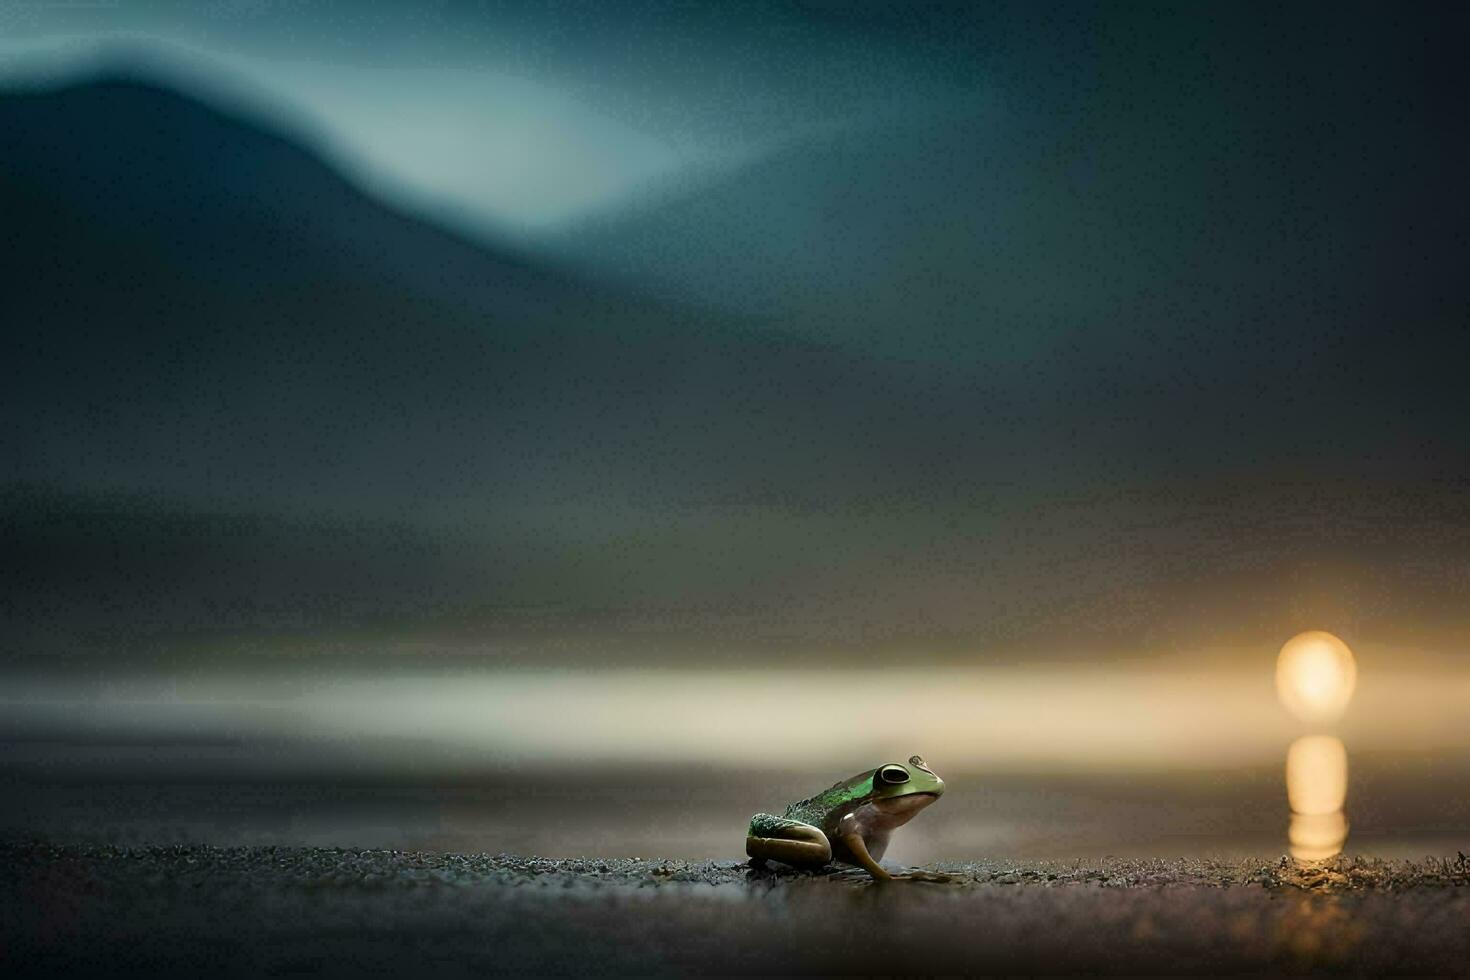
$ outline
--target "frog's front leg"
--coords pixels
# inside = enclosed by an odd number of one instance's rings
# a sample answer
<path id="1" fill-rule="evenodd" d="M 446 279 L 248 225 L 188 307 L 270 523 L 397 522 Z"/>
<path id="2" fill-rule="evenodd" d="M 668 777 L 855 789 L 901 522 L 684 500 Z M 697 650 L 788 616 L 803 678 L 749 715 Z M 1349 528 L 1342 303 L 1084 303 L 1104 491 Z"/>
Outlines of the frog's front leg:
<path id="1" fill-rule="evenodd" d="M 882 882 L 891 881 L 894 877 L 872 857 L 862 836 L 855 816 L 850 813 L 842 818 L 837 827 L 837 834 L 850 853 L 853 860 L 869 873 L 877 881 Z"/>
<path id="2" fill-rule="evenodd" d="M 948 882 L 952 880 L 949 875 L 918 871 L 905 872 L 895 875 L 883 868 L 868 850 L 867 843 L 861 833 L 856 817 L 852 814 L 848 814 L 838 823 L 837 832 L 840 839 L 850 853 L 853 860 L 871 875 L 876 882 L 881 883 L 899 880 L 907 881 Z"/>
<path id="3" fill-rule="evenodd" d="M 767 859 L 777 860 L 797 867 L 820 867 L 830 863 L 832 856 L 831 845 L 821 829 L 801 821 L 762 813 L 752 818 L 748 832 L 746 849 L 749 856 L 758 860 Z"/>

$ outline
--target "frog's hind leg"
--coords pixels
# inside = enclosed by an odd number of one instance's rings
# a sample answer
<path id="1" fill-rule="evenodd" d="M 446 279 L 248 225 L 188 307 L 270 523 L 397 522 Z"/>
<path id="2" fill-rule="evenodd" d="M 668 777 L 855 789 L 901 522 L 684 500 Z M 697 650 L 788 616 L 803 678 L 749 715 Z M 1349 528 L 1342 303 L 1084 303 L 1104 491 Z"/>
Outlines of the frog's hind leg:
<path id="1" fill-rule="evenodd" d="M 752 858 L 759 860 L 769 859 L 800 867 L 820 867 L 830 863 L 832 856 L 831 844 L 820 828 L 800 821 L 762 813 L 752 817 L 746 844 L 746 853 Z"/>

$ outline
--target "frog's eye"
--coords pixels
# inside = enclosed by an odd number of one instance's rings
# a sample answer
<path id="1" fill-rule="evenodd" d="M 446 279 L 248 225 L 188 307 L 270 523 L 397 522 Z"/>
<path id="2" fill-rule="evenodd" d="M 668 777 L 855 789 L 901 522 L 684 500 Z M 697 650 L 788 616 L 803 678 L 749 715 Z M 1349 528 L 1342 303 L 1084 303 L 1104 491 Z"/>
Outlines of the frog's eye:
<path id="1" fill-rule="evenodd" d="M 908 771 L 899 765 L 885 765 L 878 770 L 877 777 L 879 782 L 891 785 L 906 783 L 910 777 Z"/>

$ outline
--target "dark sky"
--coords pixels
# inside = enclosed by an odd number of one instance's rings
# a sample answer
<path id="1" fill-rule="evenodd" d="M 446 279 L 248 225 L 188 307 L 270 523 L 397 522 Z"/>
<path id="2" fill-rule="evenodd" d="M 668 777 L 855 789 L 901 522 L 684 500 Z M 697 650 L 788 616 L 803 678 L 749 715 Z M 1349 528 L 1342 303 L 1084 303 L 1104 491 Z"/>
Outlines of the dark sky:
<path id="1" fill-rule="evenodd" d="M 894 355 L 928 352 L 944 359 L 969 346 L 1000 341 L 1020 359 L 1078 340 L 1133 357 L 1159 329 L 1186 347 L 1254 324 L 1273 358 L 1304 355 L 1322 334 L 1373 329 L 1388 317 L 1422 318 L 1422 301 L 1452 280 L 1463 249 L 1465 135 L 1454 104 L 1464 76 L 1454 52 L 1455 25 L 1420 7 L 1407 14 L 1378 6 L 1339 6 L 1329 16 L 1305 6 L 1077 6 L 952 14 L 947 33 L 908 23 L 908 32 L 872 31 L 925 55 L 928 77 L 971 82 L 965 91 L 913 99 L 895 114 L 880 113 L 773 151 L 734 175 L 690 183 L 638 208 L 572 223 L 555 240 L 563 247 L 674 297 L 777 318 L 839 343 L 855 340 Z M 1459 317 L 1451 303 L 1430 316 Z"/>
<path id="2" fill-rule="evenodd" d="M 1326 626 L 1387 639 L 1463 637 L 1470 522 L 1456 505 L 1470 472 L 1462 432 L 1467 324 L 1463 12 L 1422 6 L 661 4 L 432 5 L 145 4 L 21 6 L 0 10 L 4 153 L 7 362 L 4 495 L 16 647 L 89 638 L 363 630 L 376 637 L 576 635 L 581 649 L 844 651 L 1161 649 Z"/>
<path id="3" fill-rule="evenodd" d="M 99 5 L 22 4 L 0 11 L 6 74 L 61 71 L 100 52 L 127 52 L 226 91 L 242 92 L 321 131 L 346 163 L 382 179 L 389 189 L 467 211 L 468 219 L 520 233 L 547 227 L 693 169 L 730 167 L 833 128 L 862 127 L 913 114 L 954 115 L 985 105 L 1020 114 L 1042 111 L 1083 138 L 1099 132 L 1127 141 L 1144 129 L 1236 125 L 1310 116 L 1325 126 L 1384 125 L 1384 109 L 1451 94 L 1450 64 L 1457 24 L 1451 8 L 1375 4 L 1285 5 L 741 3 L 347 4 L 137 2 Z M 1386 133 L 1380 153 L 1392 153 L 1393 133 Z"/>

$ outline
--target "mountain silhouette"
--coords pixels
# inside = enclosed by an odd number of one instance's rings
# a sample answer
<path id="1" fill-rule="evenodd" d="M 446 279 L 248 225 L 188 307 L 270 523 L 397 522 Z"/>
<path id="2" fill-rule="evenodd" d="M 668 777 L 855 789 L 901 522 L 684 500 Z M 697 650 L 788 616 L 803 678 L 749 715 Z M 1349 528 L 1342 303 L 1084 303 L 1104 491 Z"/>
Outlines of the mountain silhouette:
<path id="1" fill-rule="evenodd" d="M 103 633 L 121 617 L 191 630 L 238 617 L 210 615 L 224 603 L 277 625 L 325 621 L 371 607 L 400 611 L 409 594 L 431 607 L 470 594 L 483 604 L 619 605 L 672 583 L 703 601 L 734 578 L 788 591 L 767 569 L 807 546 L 791 538 L 761 558 L 762 518 L 894 498 L 952 458 L 951 441 L 984 412 L 958 411 L 987 397 L 969 381 L 635 298 L 526 258 L 466 241 L 366 197 L 307 149 L 264 126 L 135 78 L 104 78 L 58 89 L 9 93 L 0 99 L 0 206 L 7 215 L 0 314 L 6 325 L 0 482 L 19 488 L 5 499 L 11 553 L 30 557 L 11 569 L 16 623 L 96 622 Z M 419 534 L 410 566 L 423 581 L 445 583 L 431 555 L 471 555 L 461 586 L 429 599 L 399 571 L 366 574 L 368 546 L 338 547 L 355 533 L 400 542 L 405 523 Z M 344 591 L 324 568 L 348 562 L 371 600 L 316 602 Z M 161 548 L 208 575 L 185 574 L 145 553 Z M 374 568 L 393 569 L 395 550 L 385 543 Z M 314 592 L 297 571 L 316 566 Z M 96 602 L 103 580 L 116 601 Z"/>
<path id="2" fill-rule="evenodd" d="M 1123 279 L 1108 253 L 1147 243 L 1100 220 L 1104 205 L 1006 182 L 1048 135 L 972 160 L 961 122 L 797 150 L 627 225 L 584 229 L 587 249 L 668 268 L 618 286 L 555 262 L 466 240 L 366 196 L 302 144 L 254 121 L 135 78 L 114 77 L 0 96 L 1 319 L 5 323 L 0 470 L 7 650 L 101 650 L 206 634 L 355 629 L 469 642 L 512 635 L 572 637 L 555 649 L 721 657 L 762 648 L 819 661 L 833 650 L 1116 649 L 1167 638 L 1220 641 L 1295 628 L 1303 610 L 1325 610 L 1316 625 L 1400 636 L 1462 627 L 1460 579 L 1436 574 L 1464 556 L 1470 526 L 1450 504 L 1465 476 L 1455 289 L 1426 290 L 1439 266 L 1396 265 L 1374 287 L 1357 277 L 1323 299 L 1290 289 L 1212 311 L 1177 298 L 1227 289 L 1230 274 L 1205 268 L 1209 239 L 1184 256 L 1147 252 Z M 1448 223 L 1432 220 L 1413 242 L 1454 244 Z M 1311 255 L 1279 281 L 1339 261 Z M 1147 222 L 1187 222 L 1196 202 Z M 959 246 L 992 242 L 989 266 Z M 1413 317 L 1414 331 L 1391 326 L 1388 308 Z M 1373 595 L 1364 623 L 1342 611 Z M 1056 228 L 1077 218 L 1077 237 L 1055 242 Z M 1419 559 L 1386 578 L 1377 563 Z"/>
<path id="3" fill-rule="evenodd" d="M 667 493 L 692 492 L 703 465 L 726 470 L 719 493 L 729 496 L 809 458 L 807 439 L 845 439 L 841 416 L 867 414 L 884 401 L 912 402 L 919 386 L 873 359 L 845 355 L 811 342 L 748 333 L 730 319 L 693 315 L 591 284 L 529 259 L 473 244 L 370 200 L 305 149 L 269 131 L 148 83 L 111 79 L 48 92 L 8 95 L 0 104 L 7 149 L 0 167 L 7 223 L 3 260 L 14 285 L 3 298 L 10 340 L 7 416 L 29 421 L 6 432 L 7 478 L 162 491 L 205 500 L 258 498 L 263 503 L 374 500 L 393 513 L 411 500 L 514 491 L 551 498 L 627 493 L 629 481 L 659 480 Z M 717 465 L 726 454 L 745 457 L 743 471 Z"/>

